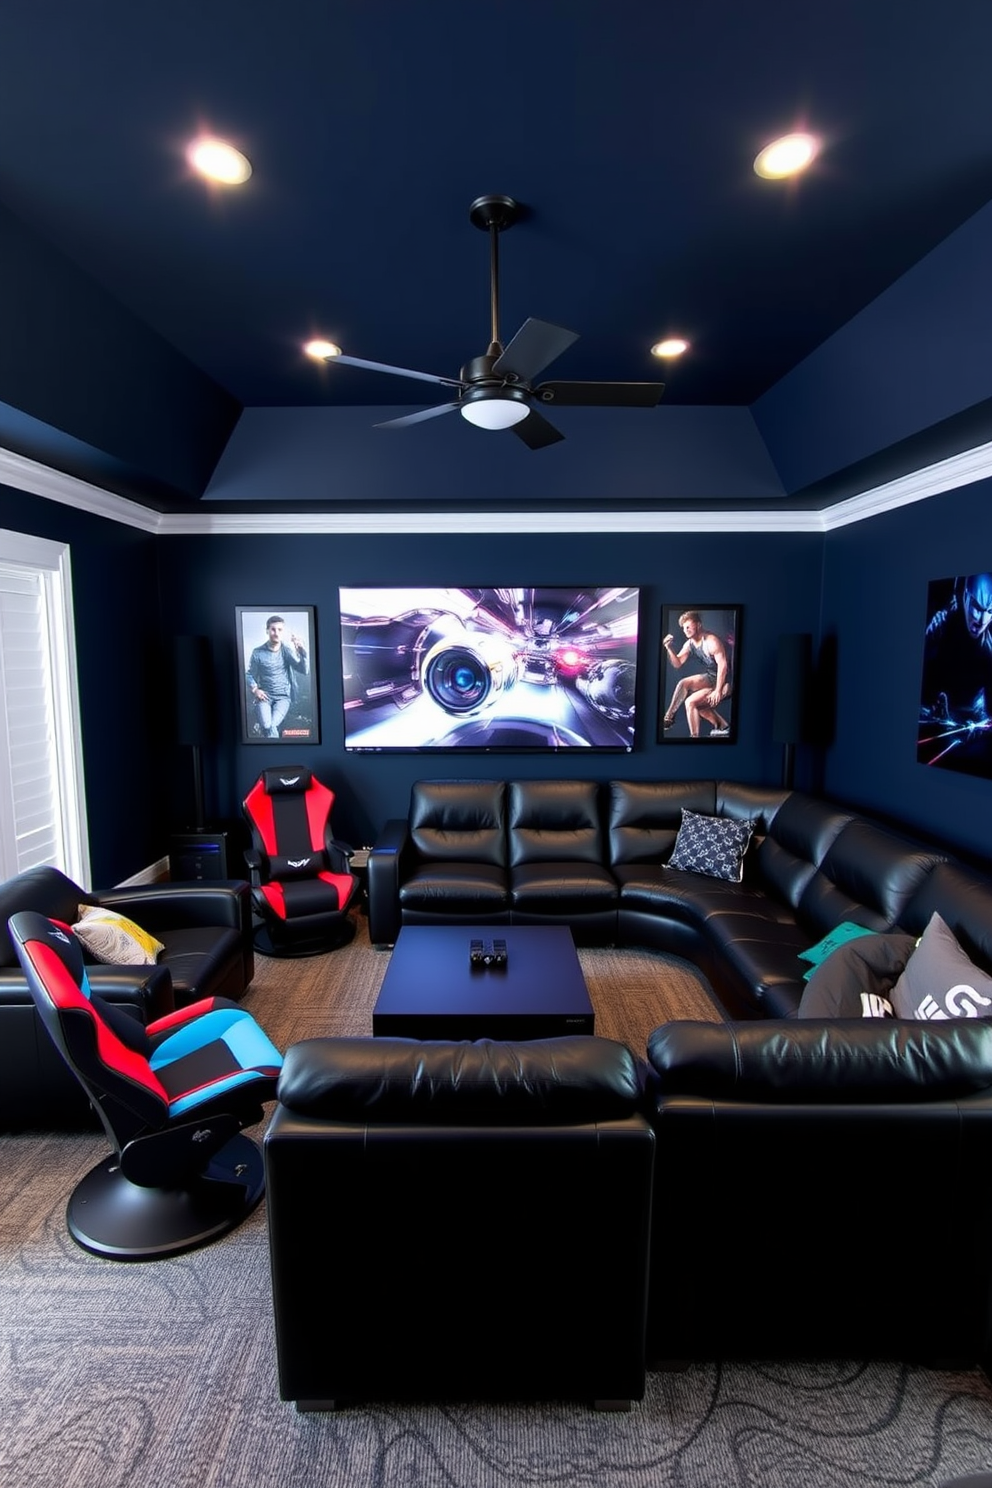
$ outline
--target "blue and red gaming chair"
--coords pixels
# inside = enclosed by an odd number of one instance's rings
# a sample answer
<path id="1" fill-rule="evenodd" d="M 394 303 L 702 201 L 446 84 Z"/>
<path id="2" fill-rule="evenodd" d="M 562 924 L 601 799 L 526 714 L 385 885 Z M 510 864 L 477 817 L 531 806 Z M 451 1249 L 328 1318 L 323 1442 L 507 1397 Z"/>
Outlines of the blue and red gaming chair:
<path id="1" fill-rule="evenodd" d="M 256 948 L 264 954 L 290 956 L 317 954 L 343 945 L 351 940 L 356 930 L 348 915 L 359 885 L 349 866 L 352 849 L 334 838 L 330 822 L 335 795 L 303 766 L 264 769 L 242 805 L 252 833 L 253 847 L 245 854 L 251 876 L 254 904 L 261 922 L 255 937 Z"/>
<path id="2" fill-rule="evenodd" d="M 265 1190 L 261 1151 L 241 1130 L 263 1119 L 263 1102 L 274 1100 L 282 1057 L 252 1016 L 226 997 L 208 998 L 142 1026 L 125 1008 L 107 1003 L 90 990 L 79 943 L 69 926 L 25 910 L 9 918 L 10 934 L 42 1022 L 88 1095 L 113 1145 L 114 1152 L 80 1181 L 68 1202 L 67 1217 L 69 1231 L 80 1246 L 106 1258 L 132 1260 L 159 1258 L 202 1245 L 235 1227 L 254 1210 Z"/>

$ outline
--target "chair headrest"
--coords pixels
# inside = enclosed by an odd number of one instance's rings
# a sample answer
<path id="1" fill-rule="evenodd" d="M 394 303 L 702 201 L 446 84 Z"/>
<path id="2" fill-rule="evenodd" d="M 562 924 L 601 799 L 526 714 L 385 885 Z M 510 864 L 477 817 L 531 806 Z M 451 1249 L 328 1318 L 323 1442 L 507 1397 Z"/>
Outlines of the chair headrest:
<path id="1" fill-rule="evenodd" d="M 310 787 L 312 782 L 312 773 L 308 768 L 296 765 L 291 765 L 279 768 L 270 768 L 263 771 L 261 777 L 264 790 L 269 795 L 305 793 Z"/>

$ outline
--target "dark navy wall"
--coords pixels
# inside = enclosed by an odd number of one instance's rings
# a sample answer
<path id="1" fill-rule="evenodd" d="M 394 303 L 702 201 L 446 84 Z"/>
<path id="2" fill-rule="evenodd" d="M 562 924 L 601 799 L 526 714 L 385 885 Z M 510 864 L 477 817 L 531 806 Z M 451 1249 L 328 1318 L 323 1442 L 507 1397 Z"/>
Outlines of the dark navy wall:
<path id="1" fill-rule="evenodd" d="M 127 526 L 0 485 L 0 527 L 70 544 L 92 885 L 105 886 L 135 873 L 163 855 L 165 839 L 165 797 L 170 759 L 161 752 L 170 725 L 164 698 L 171 684 L 162 654 L 155 537 Z"/>
<path id="2" fill-rule="evenodd" d="M 838 682 L 836 739 L 826 758 L 825 787 L 830 794 L 865 807 L 872 807 L 986 859 L 992 854 L 992 781 L 917 764 L 915 751 L 928 582 L 933 579 L 992 569 L 992 481 L 985 480 L 829 533 L 824 540 L 823 632 L 837 641 Z"/>
<path id="3" fill-rule="evenodd" d="M 770 714 L 778 633 L 782 630 L 817 630 L 822 539 L 819 534 L 554 534 L 525 535 L 213 536 L 159 538 L 162 593 L 170 596 L 169 625 L 212 637 L 222 715 L 221 738 L 206 786 L 213 810 L 224 816 L 235 812 L 246 789 L 266 764 L 295 758 L 285 746 L 242 745 L 238 742 L 241 672 L 235 641 L 235 606 L 317 605 L 322 744 L 294 751 L 299 760 L 315 769 L 340 795 L 339 833 L 357 843 L 371 841 L 387 817 L 405 814 L 411 781 L 426 775 L 545 776 L 698 778 L 711 775 L 777 784 L 781 770 L 781 748 L 770 742 Z M 582 757 L 523 755 L 344 755 L 337 586 L 418 583 L 460 585 L 599 584 L 639 585 L 642 590 L 638 749 L 631 755 L 582 753 Z M 738 703 L 739 737 L 735 744 L 660 744 L 656 743 L 661 605 L 741 604 L 743 613 Z"/>

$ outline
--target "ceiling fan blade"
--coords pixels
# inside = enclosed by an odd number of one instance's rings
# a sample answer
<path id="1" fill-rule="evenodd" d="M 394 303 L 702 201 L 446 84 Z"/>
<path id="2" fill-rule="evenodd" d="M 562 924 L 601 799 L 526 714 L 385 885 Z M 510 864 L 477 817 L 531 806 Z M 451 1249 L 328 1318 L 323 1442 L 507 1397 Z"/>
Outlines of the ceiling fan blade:
<path id="1" fill-rule="evenodd" d="M 545 403 L 563 406 L 635 407 L 654 407 L 659 403 L 665 388 L 665 383 L 647 382 L 546 382 L 533 389 L 535 396 Z"/>
<path id="2" fill-rule="evenodd" d="M 533 451 L 563 440 L 564 436 L 542 415 L 532 408 L 527 418 L 512 426 L 513 432 Z"/>
<path id="3" fill-rule="evenodd" d="M 556 325 L 528 317 L 493 365 L 492 371 L 497 375 L 513 374 L 517 380 L 529 383 L 534 377 L 578 339 L 578 334 Z"/>
<path id="4" fill-rule="evenodd" d="M 390 420 L 375 424 L 376 428 L 404 427 L 426 421 L 459 408 L 461 406 L 458 401 L 422 410 Z"/>
<path id="5" fill-rule="evenodd" d="M 327 365 L 342 364 L 372 371 L 401 376 L 456 387 L 463 386 L 459 380 L 389 365 L 341 354 L 325 359 Z"/>

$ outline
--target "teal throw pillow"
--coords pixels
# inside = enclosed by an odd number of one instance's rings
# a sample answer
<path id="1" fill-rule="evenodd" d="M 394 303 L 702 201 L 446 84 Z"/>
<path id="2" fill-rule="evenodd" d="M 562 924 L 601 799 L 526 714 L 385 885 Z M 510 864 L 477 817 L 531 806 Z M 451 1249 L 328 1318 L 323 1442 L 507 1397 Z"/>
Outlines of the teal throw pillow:
<path id="1" fill-rule="evenodd" d="M 798 953 L 799 958 L 812 963 L 811 967 L 804 975 L 804 980 L 808 981 L 817 967 L 838 947 L 858 937 L 877 933 L 850 921 L 845 921 L 833 928 L 824 938 L 811 948 Z"/>

